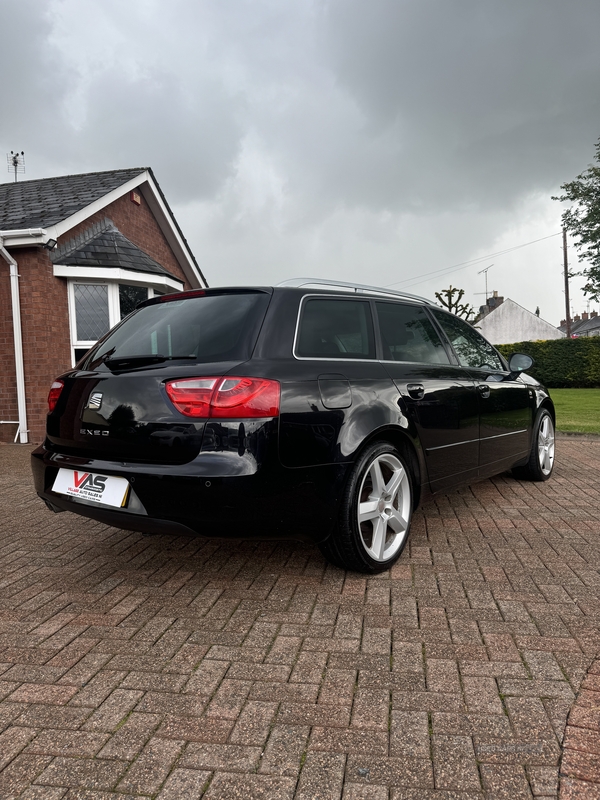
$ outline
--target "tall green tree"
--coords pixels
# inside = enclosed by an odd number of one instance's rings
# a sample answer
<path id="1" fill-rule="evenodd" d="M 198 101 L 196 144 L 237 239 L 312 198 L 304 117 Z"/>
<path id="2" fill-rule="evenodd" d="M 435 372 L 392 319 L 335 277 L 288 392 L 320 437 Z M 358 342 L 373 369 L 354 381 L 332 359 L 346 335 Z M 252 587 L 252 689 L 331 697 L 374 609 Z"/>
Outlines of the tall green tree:
<path id="1" fill-rule="evenodd" d="M 587 267 L 577 274 L 587 279 L 582 291 L 594 300 L 600 300 L 600 138 L 595 147 L 595 162 L 573 180 L 562 185 L 563 194 L 552 199 L 573 204 L 562 213 L 562 225 L 574 238 L 579 261 L 587 263 Z"/>
<path id="2" fill-rule="evenodd" d="M 447 310 L 468 321 L 474 316 L 475 311 L 473 307 L 468 304 L 461 302 L 465 292 L 465 290 L 450 286 L 446 289 L 434 293 L 440 305 Z"/>

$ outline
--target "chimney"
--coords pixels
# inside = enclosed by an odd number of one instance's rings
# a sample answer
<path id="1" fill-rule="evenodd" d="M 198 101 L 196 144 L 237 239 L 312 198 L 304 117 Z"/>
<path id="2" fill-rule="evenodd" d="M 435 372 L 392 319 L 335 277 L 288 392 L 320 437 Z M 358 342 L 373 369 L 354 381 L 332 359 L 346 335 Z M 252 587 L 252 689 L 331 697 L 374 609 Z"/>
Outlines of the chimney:
<path id="1" fill-rule="evenodd" d="M 579 315 L 575 315 L 574 319 L 573 317 L 573 322 L 577 322 L 581 321 L 581 317 Z"/>
<path id="2" fill-rule="evenodd" d="M 582 312 L 581 317 L 583 321 L 587 321 L 588 319 L 588 313 L 586 312 Z"/>
<path id="3" fill-rule="evenodd" d="M 597 313 L 596 311 L 592 311 L 590 316 L 592 317 L 590 318 L 595 318 L 597 317 Z"/>
<path id="4" fill-rule="evenodd" d="M 503 303 L 504 298 L 498 296 L 498 291 L 494 290 L 491 297 L 487 299 L 487 305 L 491 311 L 493 310 Z"/>
<path id="5" fill-rule="evenodd" d="M 566 320 L 562 319 L 564 320 L 561 320 L 559 327 L 560 327 L 566 326 Z"/>

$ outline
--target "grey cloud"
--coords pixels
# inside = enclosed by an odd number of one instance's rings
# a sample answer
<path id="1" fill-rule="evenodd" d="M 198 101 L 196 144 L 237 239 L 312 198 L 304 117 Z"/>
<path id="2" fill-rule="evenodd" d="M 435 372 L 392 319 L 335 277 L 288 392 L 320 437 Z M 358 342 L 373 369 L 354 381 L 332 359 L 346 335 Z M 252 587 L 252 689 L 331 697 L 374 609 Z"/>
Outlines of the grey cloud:
<path id="1" fill-rule="evenodd" d="M 171 196 L 179 202 L 213 196 L 231 173 L 239 149 L 241 133 L 239 113 L 217 87 L 198 81 L 191 87 L 183 85 L 174 75 L 147 75 L 135 80 L 126 80 L 110 70 L 92 82 L 89 91 L 91 99 L 83 131 L 76 137 L 80 156 L 100 168 L 110 169 L 115 165 L 148 165 L 153 167 Z"/>
<path id="2" fill-rule="evenodd" d="M 552 232 L 561 210 L 544 199 L 586 166 L 600 132 L 600 50 L 596 42 L 600 19 L 598 0 L 366 0 L 235 0 L 168 0 L 4 0 L 2 10 L 4 37 L 0 57 L 3 82 L 0 147 L 26 149 L 27 177 L 131 166 L 152 166 L 209 278 L 223 282 L 275 280 L 306 271 L 345 277 L 389 283 L 500 248 L 494 245 L 509 230 L 522 241 Z M 532 279 L 531 305 L 544 304 Z M 553 250 L 540 267 L 554 270 Z M 432 278 L 435 289 L 453 278 Z M 533 276 L 535 258 L 526 262 Z M 467 269 L 456 278 L 469 281 Z"/>
<path id="3" fill-rule="evenodd" d="M 21 0 L 17 3 L 4 3 L 2 9 L 2 45 L 0 49 L 0 74 L 2 78 L 0 125 L 0 140 L 7 150 L 16 149 L 26 151 L 26 160 L 32 156 L 42 141 L 47 150 L 51 151 L 61 139 L 63 131 L 60 116 L 60 108 L 65 89 L 70 84 L 70 77 L 59 54 L 48 44 L 48 33 L 53 24 L 44 6 L 34 0 Z"/>
<path id="4" fill-rule="evenodd" d="M 580 168 L 582 154 L 600 134 L 597 82 L 600 71 L 600 52 L 595 43 L 600 10 L 595 0 L 567 4 L 554 0 L 530 0 L 526 4 L 515 0 L 464 0 L 450 3 L 445 0 L 374 0 L 368 4 L 351 0 L 332 0 L 327 18 L 327 49 L 340 86 L 355 100 L 374 133 L 396 132 L 397 153 L 389 172 L 410 190 L 411 197 L 435 207 L 445 203 L 505 203 L 532 189 L 551 188 Z M 390 202 L 389 189 L 381 194 L 382 205 Z"/>

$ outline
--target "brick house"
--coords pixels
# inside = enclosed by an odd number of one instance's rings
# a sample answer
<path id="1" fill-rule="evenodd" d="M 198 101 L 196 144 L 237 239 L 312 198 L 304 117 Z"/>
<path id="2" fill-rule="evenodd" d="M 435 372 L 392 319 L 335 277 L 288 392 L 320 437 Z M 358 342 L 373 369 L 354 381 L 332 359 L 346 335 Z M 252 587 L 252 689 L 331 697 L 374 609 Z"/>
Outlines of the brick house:
<path id="1" fill-rule="evenodd" d="M 0 361 L 3 370 L 0 385 L 0 441 L 41 442 L 44 435 L 48 390 L 54 378 L 74 365 L 89 347 L 141 301 L 160 294 L 208 285 L 150 168 L 139 168 L 75 175 L 0 185 Z"/>

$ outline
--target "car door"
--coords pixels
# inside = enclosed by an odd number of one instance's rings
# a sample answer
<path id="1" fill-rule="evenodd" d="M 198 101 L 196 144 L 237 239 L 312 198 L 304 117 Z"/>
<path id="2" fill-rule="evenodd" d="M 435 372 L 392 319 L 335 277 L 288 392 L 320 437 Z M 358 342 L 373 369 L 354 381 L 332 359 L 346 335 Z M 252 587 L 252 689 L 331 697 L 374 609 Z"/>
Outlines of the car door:
<path id="1" fill-rule="evenodd" d="M 430 484 L 433 491 L 447 488 L 478 476 L 479 438 L 479 403 L 474 379 L 464 368 L 451 362 L 450 352 L 445 345 L 423 306 L 395 301 L 379 300 L 375 303 L 382 351 L 382 362 L 400 392 L 408 416 L 416 426 L 425 454 Z"/>
<path id="2" fill-rule="evenodd" d="M 519 378 L 513 378 L 494 347 L 470 325 L 456 316 L 437 309 L 431 310 L 446 334 L 461 365 L 465 367 L 476 383 L 479 403 L 480 428 L 479 433 L 480 442 L 479 459 L 480 477 L 492 475 L 510 467 L 529 452 L 533 409 L 532 390 Z"/>

